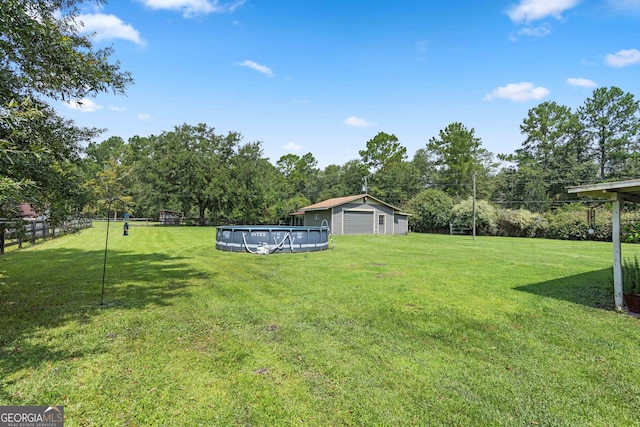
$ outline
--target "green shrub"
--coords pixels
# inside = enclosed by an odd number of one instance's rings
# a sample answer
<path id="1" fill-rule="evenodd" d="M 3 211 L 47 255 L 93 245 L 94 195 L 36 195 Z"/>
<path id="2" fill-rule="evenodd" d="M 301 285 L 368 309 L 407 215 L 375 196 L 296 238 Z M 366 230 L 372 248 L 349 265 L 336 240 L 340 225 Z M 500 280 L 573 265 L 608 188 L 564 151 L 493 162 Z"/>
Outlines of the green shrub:
<path id="1" fill-rule="evenodd" d="M 476 202 L 476 230 L 478 234 L 485 235 L 496 235 L 497 231 L 497 210 L 490 204 L 482 199 Z M 468 228 L 472 228 L 473 224 L 473 200 L 470 198 L 454 205 L 452 212 L 452 222 L 455 226 Z"/>
<path id="2" fill-rule="evenodd" d="M 542 214 L 537 213 L 533 213 L 525 209 L 509 210 L 511 209 L 502 209 L 497 211 L 497 220 L 498 234 L 505 236 L 518 237 L 542 237 L 545 233 L 548 223 Z"/>
<path id="3" fill-rule="evenodd" d="M 442 191 L 434 189 L 425 189 L 408 202 L 405 209 L 411 214 L 410 221 L 412 229 L 417 232 L 428 232 L 440 229 L 444 229 L 448 228 L 451 218 L 453 203 L 451 197 Z"/>
<path id="4" fill-rule="evenodd" d="M 622 242 L 627 243 L 640 243 L 640 222 L 635 222 L 627 224 L 622 227 L 621 238 Z"/>
<path id="5" fill-rule="evenodd" d="M 600 219 L 594 224 L 590 224 L 587 220 L 587 209 L 583 207 L 577 208 L 574 207 L 570 209 L 562 209 L 550 214 L 545 215 L 549 224 L 544 237 L 555 239 L 571 240 L 611 241 L 611 214 L 607 211 L 603 209 L 598 210 L 596 217 Z"/>

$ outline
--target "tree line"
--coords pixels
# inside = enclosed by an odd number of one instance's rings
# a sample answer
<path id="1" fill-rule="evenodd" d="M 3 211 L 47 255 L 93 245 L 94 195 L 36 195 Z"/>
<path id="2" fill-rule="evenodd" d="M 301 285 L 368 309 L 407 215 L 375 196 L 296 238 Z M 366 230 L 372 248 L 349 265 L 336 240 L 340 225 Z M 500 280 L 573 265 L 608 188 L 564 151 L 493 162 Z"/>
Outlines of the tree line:
<path id="1" fill-rule="evenodd" d="M 263 154 L 260 142 L 243 143 L 241 135 L 235 131 L 221 136 L 206 124 L 184 124 L 155 136 L 131 138 L 127 143 L 118 137 L 87 145 L 85 162 L 95 201 L 109 199 L 109 194 L 126 196 L 134 213 L 140 216 L 156 216 L 161 209 L 177 210 L 196 217 L 200 222 L 275 223 L 287 221 L 289 214 L 303 206 L 329 198 L 366 192 L 399 207 L 415 210 L 415 200 L 425 189 L 436 190 L 458 202 L 471 196 L 474 177 L 477 183 L 478 197 L 507 208 L 543 212 L 576 198 L 566 192 L 566 186 L 637 177 L 640 170 L 638 154 L 640 119 L 640 105 L 633 95 L 615 87 L 596 89 L 576 111 L 553 102 L 544 102 L 530 110 L 520 126 L 524 141 L 514 153 L 495 155 L 484 148 L 474 129 L 457 122 L 450 124 L 429 140 L 409 159 L 405 148 L 394 134 L 380 132 L 364 144 L 358 158 L 341 165 L 334 164 L 321 169 L 311 152 L 304 155 L 287 154 L 272 164 Z"/>
<path id="2" fill-rule="evenodd" d="M 58 115 L 48 101 L 80 99 L 103 92 L 123 93 L 134 80 L 117 62 L 110 61 L 111 49 L 95 50 L 87 36 L 80 35 L 73 22 L 82 1 L 6 0 L 0 4 L 0 150 L 0 218 L 16 218 L 15 204 L 27 201 L 57 222 L 72 214 L 104 214 L 108 205 L 141 217 L 157 217 L 161 209 L 177 210 L 201 223 L 286 223 L 291 213 L 304 206 L 325 199 L 365 192 L 412 213 L 413 229 L 426 230 L 441 223 L 420 214 L 425 204 L 449 198 L 453 204 L 460 204 L 471 196 L 473 179 L 477 182 L 478 198 L 509 209 L 542 214 L 576 197 L 567 194 L 566 186 L 637 177 L 640 170 L 639 146 L 640 106 L 634 95 L 616 87 L 598 88 L 576 109 L 546 101 L 529 110 L 520 127 L 522 144 L 514 153 L 490 153 L 474 130 L 458 122 L 450 123 L 409 158 L 407 150 L 393 133 L 380 132 L 364 143 L 358 157 L 341 165 L 333 164 L 320 169 L 313 154 L 286 154 L 273 163 L 264 156 L 261 142 L 244 142 L 240 132 L 217 133 L 209 124 L 180 124 L 157 135 L 109 138 L 97 143 L 101 130 L 80 127 Z"/>

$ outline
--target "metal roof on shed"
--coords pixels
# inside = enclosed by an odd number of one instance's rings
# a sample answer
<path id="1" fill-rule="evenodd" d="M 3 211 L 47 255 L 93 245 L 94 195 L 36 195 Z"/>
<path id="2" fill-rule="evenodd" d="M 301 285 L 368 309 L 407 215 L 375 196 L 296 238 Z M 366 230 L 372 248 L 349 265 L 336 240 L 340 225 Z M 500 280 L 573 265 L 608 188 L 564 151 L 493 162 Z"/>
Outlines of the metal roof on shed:
<path id="1" fill-rule="evenodd" d="M 323 210 L 328 209 L 339 206 L 344 204 L 349 203 L 362 198 L 369 198 L 379 203 L 387 206 L 391 208 L 400 213 L 400 208 L 394 206 L 367 194 L 360 194 L 358 195 L 348 196 L 328 199 L 302 208 L 300 208 L 300 211 L 308 211 Z"/>

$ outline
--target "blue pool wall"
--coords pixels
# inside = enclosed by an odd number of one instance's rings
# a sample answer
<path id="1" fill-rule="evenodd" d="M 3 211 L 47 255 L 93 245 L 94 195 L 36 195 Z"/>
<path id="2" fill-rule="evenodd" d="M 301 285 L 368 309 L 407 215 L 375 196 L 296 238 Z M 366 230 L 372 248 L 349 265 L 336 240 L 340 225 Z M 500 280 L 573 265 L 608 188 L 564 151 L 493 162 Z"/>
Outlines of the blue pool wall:
<path id="1" fill-rule="evenodd" d="M 269 226 L 246 225 L 242 226 L 218 226 L 216 232 L 216 249 L 225 251 L 238 252 L 256 252 L 260 246 L 266 243 L 272 248 L 283 241 L 282 247 L 277 249 L 272 253 L 283 252 L 303 252 L 322 251 L 329 248 L 329 229 L 325 227 L 297 226 Z"/>

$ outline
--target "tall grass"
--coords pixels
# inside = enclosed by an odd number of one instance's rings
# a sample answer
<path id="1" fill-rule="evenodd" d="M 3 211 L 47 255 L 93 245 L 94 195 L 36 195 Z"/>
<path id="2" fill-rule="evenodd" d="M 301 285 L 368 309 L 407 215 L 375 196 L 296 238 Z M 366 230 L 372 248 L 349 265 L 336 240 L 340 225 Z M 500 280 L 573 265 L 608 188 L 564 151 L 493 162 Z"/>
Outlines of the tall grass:
<path id="1" fill-rule="evenodd" d="M 335 251 L 263 256 L 215 251 L 213 228 L 132 227 L 126 237 L 113 232 L 109 243 L 104 307 L 100 303 L 105 228 L 93 229 L 0 257 L 0 405 L 65 405 L 66 426 L 355 425 L 465 425 L 578 425 L 582 426 L 637 425 L 640 402 L 640 321 L 613 311 L 613 293 L 608 281 L 611 259 L 611 244 L 523 239 L 431 235 L 387 236 L 335 236 Z M 626 256 L 640 253 L 636 246 L 623 245 Z"/>

